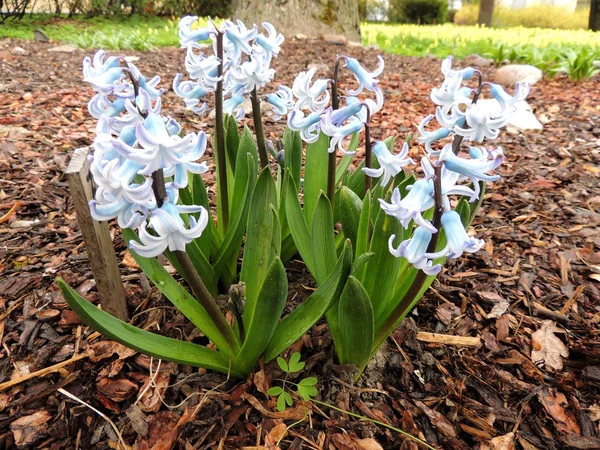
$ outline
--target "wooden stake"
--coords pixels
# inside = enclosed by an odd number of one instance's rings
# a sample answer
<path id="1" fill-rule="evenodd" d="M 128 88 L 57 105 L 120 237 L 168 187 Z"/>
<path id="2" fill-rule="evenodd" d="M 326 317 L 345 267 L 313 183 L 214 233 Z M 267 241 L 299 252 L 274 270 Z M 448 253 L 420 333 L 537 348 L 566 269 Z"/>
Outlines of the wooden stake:
<path id="1" fill-rule="evenodd" d="M 89 149 L 88 147 L 76 149 L 65 173 L 69 184 L 70 191 L 77 214 L 77 218 L 90 261 L 100 299 L 102 309 L 107 312 L 122 320 L 127 321 L 127 313 L 126 298 L 119 271 L 118 264 L 107 223 L 95 221 L 90 214 L 89 201 L 93 199 L 93 192 L 89 169 L 90 163 L 87 157 Z"/>

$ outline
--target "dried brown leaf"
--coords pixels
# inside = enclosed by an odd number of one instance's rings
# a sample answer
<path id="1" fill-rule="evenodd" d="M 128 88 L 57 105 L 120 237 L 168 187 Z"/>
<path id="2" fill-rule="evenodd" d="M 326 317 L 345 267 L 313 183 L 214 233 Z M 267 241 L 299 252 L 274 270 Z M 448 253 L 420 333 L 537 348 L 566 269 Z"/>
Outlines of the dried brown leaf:
<path id="1" fill-rule="evenodd" d="M 542 363 L 547 367 L 560 372 L 563 368 L 563 358 L 569 357 L 569 352 L 567 346 L 553 333 L 560 331 L 552 321 L 547 320 L 542 323 L 542 327 L 532 334 L 532 348 L 531 359 L 536 364 Z"/>

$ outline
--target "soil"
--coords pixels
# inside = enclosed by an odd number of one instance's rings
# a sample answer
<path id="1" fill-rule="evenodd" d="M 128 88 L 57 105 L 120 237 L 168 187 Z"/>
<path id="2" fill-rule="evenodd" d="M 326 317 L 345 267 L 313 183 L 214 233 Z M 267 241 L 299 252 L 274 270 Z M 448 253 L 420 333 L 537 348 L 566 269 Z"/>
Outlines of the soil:
<path id="1" fill-rule="evenodd" d="M 600 188 L 600 79 L 574 83 L 563 77 L 542 80 L 533 86 L 528 101 L 544 124 L 543 132 L 504 132 L 498 141 L 507 156 L 500 181 L 491 186 L 472 228 L 486 243 L 485 250 L 450 263 L 404 324 L 396 330 L 358 383 L 351 385 L 348 368 L 337 366 L 326 326 L 321 323 L 292 347 L 308 363 L 298 377 L 318 376 L 319 399 L 346 410 L 395 427 L 424 440 L 437 449 L 600 449 Z M 247 381 L 240 383 L 217 374 L 164 362 L 160 364 L 103 338 L 80 322 L 57 290 L 54 277 L 60 276 L 92 302 L 99 301 L 63 173 L 74 149 L 91 143 L 96 125 L 85 107 L 93 92 L 82 82 L 81 59 L 92 51 L 51 52 L 51 44 L 5 40 L 0 45 L 0 384 L 80 356 L 79 360 L 6 388 L 0 385 L 0 449 L 115 449 L 120 438 L 134 449 L 282 448 L 287 449 L 415 449 L 418 445 L 400 433 L 324 406 L 299 403 L 281 414 L 266 391 L 282 375 L 275 364 L 262 365 Z M 386 108 L 374 118 L 373 139 L 396 135 L 399 141 L 415 130 L 420 118 L 433 111 L 427 93 L 441 82 L 440 61 L 385 55 L 386 69 L 380 83 L 386 94 Z M 200 343 L 203 337 L 168 304 L 133 263 L 115 226 L 112 230 L 134 325 Z M 328 46 L 321 41 L 288 41 L 276 62 L 276 81 L 290 85 L 296 73 L 315 63 L 326 76 L 337 53 L 359 57 L 367 67 L 375 66 L 377 51 L 360 47 Z M 165 48 L 151 52 L 122 51 L 121 55 L 140 57 L 137 65 L 146 75 L 160 74 L 165 88 L 183 67 L 184 50 Z M 191 116 L 170 90 L 163 99 L 164 110 L 183 123 L 185 131 L 211 130 L 211 118 Z M 310 293 L 311 281 L 301 263 L 295 261 L 291 275 L 291 292 L 302 298 Z M 479 347 L 425 342 L 419 331 L 480 339 Z M 267 135 L 275 139 L 283 126 L 266 120 Z M 483 69 L 489 79 L 495 69 Z M 415 143 L 412 150 L 417 156 L 421 150 Z M 88 405 L 67 397 L 65 391 Z"/>

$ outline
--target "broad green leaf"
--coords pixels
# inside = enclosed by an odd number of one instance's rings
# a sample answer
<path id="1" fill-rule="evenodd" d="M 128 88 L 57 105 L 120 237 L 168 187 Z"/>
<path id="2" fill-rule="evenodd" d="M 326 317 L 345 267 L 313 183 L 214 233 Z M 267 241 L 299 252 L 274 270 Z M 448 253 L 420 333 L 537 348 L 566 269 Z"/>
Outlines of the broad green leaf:
<path id="1" fill-rule="evenodd" d="M 258 154 L 258 149 L 252 133 L 246 124 L 240 137 L 238 152 L 244 154 L 249 153 L 253 156 L 254 166 L 254 173 L 258 173 L 258 163 L 259 159 Z M 236 171 L 237 169 L 237 162 L 236 164 Z M 237 171 L 236 173 L 236 179 L 237 177 Z"/>
<path id="2" fill-rule="evenodd" d="M 234 195 L 234 204 L 239 204 L 240 208 L 239 212 L 233 216 L 233 220 L 229 223 L 229 228 L 216 255 L 213 267 L 216 276 L 220 276 L 226 269 L 229 264 L 234 263 L 238 256 L 246 227 L 249 208 L 251 202 L 254 186 L 254 172 L 251 172 L 247 178 L 236 179 Z M 246 159 L 249 166 L 254 164 L 252 155 L 247 154 Z M 239 202 L 235 201 L 238 195 L 242 198 Z M 240 169 L 240 165 L 238 165 L 238 172 Z M 253 166 L 250 166 L 251 171 Z"/>
<path id="3" fill-rule="evenodd" d="M 391 299 L 395 285 L 397 272 L 400 266 L 401 259 L 393 256 L 389 250 L 388 240 L 392 234 L 396 236 L 396 243 L 403 241 L 405 231 L 402 225 L 395 217 L 387 215 L 384 211 L 379 211 L 372 234 L 369 252 L 374 253 L 374 257 L 367 262 L 363 276 L 361 281 L 372 302 L 375 316 L 380 312 Z M 383 273 L 381 268 L 385 268 Z"/>
<path id="4" fill-rule="evenodd" d="M 313 386 L 298 385 L 297 387 L 298 393 L 305 401 L 310 401 L 311 397 L 315 397 L 318 393 L 317 389 Z"/>
<path id="5" fill-rule="evenodd" d="M 278 366 L 279 366 L 281 370 L 287 373 L 289 373 L 289 368 L 287 363 L 284 358 L 278 356 L 277 359 Z"/>
<path id="6" fill-rule="evenodd" d="M 288 362 L 289 369 L 291 373 L 297 372 L 303 369 L 305 365 L 305 363 L 300 361 L 301 357 L 301 356 L 300 352 L 296 352 L 291 355 L 291 356 Z"/>
<path id="7" fill-rule="evenodd" d="M 345 174 L 347 174 L 349 168 L 354 158 L 354 155 L 344 155 L 338 165 L 336 169 L 336 185 L 340 182 Z M 359 140 L 359 133 L 354 133 L 348 146 L 348 151 L 354 152 L 358 146 Z"/>
<path id="8" fill-rule="evenodd" d="M 314 275 L 315 271 L 313 260 L 312 241 L 308 226 L 300 206 L 299 200 L 297 195 L 286 195 L 286 211 L 291 234 L 293 238 L 295 245 L 310 273 Z M 293 179 L 286 173 L 286 189 L 288 193 L 297 192 Z"/>
<path id="9" fill-rule="evenodd" d="M 302 379 L 298 384 L 298 385 L 305 386 L 312 386 L 316 385 L 318 381 L 317 378 L 313 377 L 309 377 Z"/>
<path id="10" fill-rule="evenodd" d="M 293 400 L 290 394 L 284 391 L 282 395 L 282 397 L 283 395 L 288 406 L 292 406 L 293 402 Z"/>
<path id="11" fill-rule="evenodd" d="M 329 143 L 329 137 L 322 132 L 319 138 L 315 143 L 307 144 L 306 148 L 304 182 L 304 214 L 308 226 L 311 227 L 315 208 L 322 192 L 327 192 L 328 163 L 329 155 L 328 151 Z"/>
<path id="12" fill-rule="evenodd" d="M 314 216 L 312 226 L 312 242 L 313 258 L 315 270 L 314 276 L 318 284 L 322 283 L 330 274 L 335 264 L 337 258 L 335 245 L 333 221 L 331 205 L 325 194 L 321 193 L 314 211 Z"/>
<path id="13" fill-rule="evenodd" d="M 144 273 L 176 308 L 183 314 L 217 346 L 222 352 L 232 354 L 233 350 L 219 331 L 206 311 L 197 300 L 180 285 L 155 258 L 146 258 L 139 255 L 134 251 L 130 251 L 133 257 Z M 132 240 L 140 240 L 132 229 L 122 229 L 124 238 L 128 244 Z"/>
<path id="14" fill-rule="evenodd" d="M 282 387 L 278 386 L 273 386 L 275 387 L 271 387 L 267 392 L 268 394 L 272 396 L 276 396 L 280 395 L 283 391 Z"/>
<path id="15" fill-rule="evenodd" d="M 264 353 L 266 362 L 270 361 L 299 339 L 309 330 L 338 299 L 346 282 L 352 266 L 352 247 L 349 240 L 346 240 L 344 249 L 329 277 L 302 303 L 279 323 Z"/>
<path id="16" fill-rule="evenodd" d="M 340 190 L 341 208 L 341 219 L 344 236 L 350 239 L 355 249 L 357 248 L 357 240 L 362 204 L 362 200 L 351 190 L 348 187 L 342 186 Z"/>
<path id="17" fill-rule="evenodd" d="M 232 173 L 236 174 L 237 153 L 239 148 L 240 137 L 238 129 L 238 124 L 234 117 L 226 115 L 225 117 L 226 139 L 227 157 L 232 169 Z"/>
<path id="18" fill-rule="evenodd" d="M 349 276 L 346 286 L 341 294 L 338 308 L 340 340 L 338 346 L 336 342 L 336 350 L 341 364 L 352 364 L 358 367 L 361 372 L 370 359 L 374 336 L 374 323 L 372 306 L 366 291 L 358 280 L 352 276 Z"/>
<path id="19" fill-rule="evenodd" d="M 253 369 L 269 343 L 283 311 L 287 297 L 288 292 L 287 275 L 284 267 L 279 258 L 275 258 L 267 273 L 261 288 L 253 311 L 245 311 L 251 313 L 251 320 L 247 322 L 246 338 L 234 361 L 235 368 L 244 373 L 248 373 Z"/>
<path id="20" fill-rule="evenodd" d="M 357 274 L 361 274 L 362 272 L 363 267 L 365 267 L 366 263 L 375 256 L 374 253 L 363 253 L 356 258 L 353 265 L 351 275 L 356 276 L 354 277 L 358 279 Z"/>
<path id="21" fill-rule="evenodd" d="M 363 170 L 362 170 L 365 166 L 364 160 L 362 160 L 356 169 L 350 175 L 347 186 L 360 198 L 363 198 L 365 193 L 365 176 Z"/>
<path id="22" fill-rule="evenodd" d="M 286 402 L 285 395 L 284 397 L 285 392 L 281 392 L 283 393 L 278 397 L 277 404 L 277 408 L 279 412 L 284 412 L 286 408 Z"/>
<path id="23" fill-rule="evenodd" d="M 294 242 L 293 235 L 289 234 L 282 240 L 281 247 L 281 259 L 284 264 L 290 260 L 298 251 Z"/>
<path id="24" fill-rule="evenodd" d="M 299 132 L 293 131 L 286 127 L 283 137 L 284 147 L 284 166 L 287 173 L 289 173 L 293 180 L 296 188 L 299 189 L 300 183 L 302 163 L 302 141 Z"/>
<path id="25" fill-rule="evenodd" d="M 189 174 L 189 188 L 191 192 L 191 204 L 202 206 L 209 212 L 209 216 L 211 211 L 210 204 L 204 181 L 201 174 Z M 195 240 L 196 243 L 202 252 L 206 259 L 210 259 L 211 254 L 212 236 L 212 231 L 214 224 L 212 217 L 209 217 L 209 226 L 207 226 L 201 236 Z M 193 214 L 197 219 L 200 213 Z"/>
<path id="26" fill-rule="evenodd" d="M 248 215 L 248 220 L 240 280 L 246 284 L 246 311 L 244 315 L 244 321 L 247 327 L 250 323 L 260 289 L 273 261 L 279 256 L 281 241 L 279 223 L 277 216 L 273 209 L 277 203 L 275 183 L 271 174 L 270 168 L 266 167 L 261 173 L 256 183 Z"/>
<path id="27" fill-rule="evenodd" d="M 104 336 L 142 353 L 159 359 L 197 367 L 202 367 L 224 373 L 228 373 L 237 378 L 244 378 L 244 374 L 238 372 L 234 369 L 230 370 L 228 358 L 219 352 L 206 347 L 166 337 L 143 330 L 126 323 L 99 309 L 82 297 L 65 283 L 62 279 L 58 278 L 57 283 L 72 310 L 86 323 Z"/>

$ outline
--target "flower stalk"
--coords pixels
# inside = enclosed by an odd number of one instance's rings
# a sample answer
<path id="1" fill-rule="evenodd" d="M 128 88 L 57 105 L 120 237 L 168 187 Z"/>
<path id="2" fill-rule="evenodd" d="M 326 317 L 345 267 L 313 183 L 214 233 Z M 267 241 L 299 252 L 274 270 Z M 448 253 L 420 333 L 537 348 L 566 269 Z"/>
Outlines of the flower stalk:
<path id="1" fill-rule="evenodd" d="M 483 87 L 483 79 L 481 71 L 475 71 L 475 73 L 478 77 L 478 86 L 476 91 L 473 97 L 472 104 L 476 104 L 481 94 Z M 454 154 L 458 154 L 464 138 L 465 137 L 459 134 L 455 134 L 452 143 L 452 150 Z"/>
<path id="2" fill-rule="evenodd" d="M 364 125 L 365 129 L 365 169 L 372 169 L 372 143 L 370 137 L 370 111 L 367 105 L 366 110 L 366 120 Z M 372 188 L 372 177 L 365 173 L 365 193 Z"/>
<path id="3" fill-rule="evenodd" d="M 331 206 L 333 211 L 335 200 L 335 184 L 337 160 L 335 151 L 329 153 L 328 168 L 327 195 L 331 202 Z M 333 74 L 331 81 L 331 105 L 333 110 L 339 110 L 339 99 L 337 81 L 339 72 L 340 58 L 336 57 Z"/>
<path id="4" fill-rule="evenodd" d="M 219 197 L 222 215 L 223 229 L 227 231 L 229 220 L 229 204 L 227 175 L 226 156 L 224 128 L 223 103 L 223 65 L 224 61 L 223 38 L 223 32 L 218 31 L 216 35 L 217 51 L 217 57 L 220 62 L 217 69 L 217 73 L 219 80 L 217 83 L 215 97 L 215 133 L 219 180 L 218 187 L 220 188 Z"/>
<path id="5" fill-rule="evenodd" d="M 267 167 L 269 164 L 268 155 L 266 147 L 265 138 L 263 128 L 261 112 L 260 100 L 258 97 L 256 86 L 251 93 L 251 99 L 253 118 L 258 150 L 261 166 L 261 168 Z"/>

